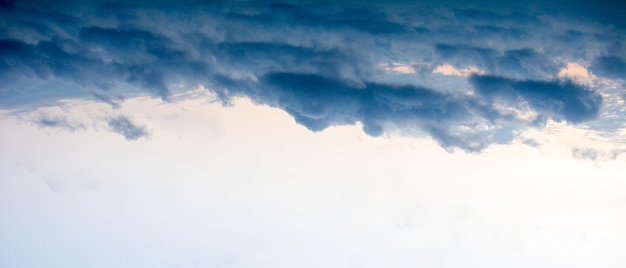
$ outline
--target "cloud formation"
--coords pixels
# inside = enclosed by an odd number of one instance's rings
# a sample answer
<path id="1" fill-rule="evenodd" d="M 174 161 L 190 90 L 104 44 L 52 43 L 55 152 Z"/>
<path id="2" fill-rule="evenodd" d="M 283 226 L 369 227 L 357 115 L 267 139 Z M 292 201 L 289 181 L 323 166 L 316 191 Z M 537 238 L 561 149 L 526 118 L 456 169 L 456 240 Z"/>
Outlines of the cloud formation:
<path id="1" fill-rule="evenodd" d="M 333 4 L 278 2 L 197 3 L 175 5 L 167 1 L 143 4 L 96 2 L 78 4 L 68 2 L 55 6 L 40 3 L 9 1 L 0 6 L 2 24 L 0 34 L 0 96 L 8 101 L 17 96 L 28 98 L 37 83 L 60 81 L 76 85 L 93 99 L 117 106 L 126 98 L 142 92 L 169 102 L 175 93 L 202 85 L 213 91 L 227 104 L 233 96 L 245 96 L 256 102 L 284 109 L 298 122 L 315 132 L 334 125 L 362 123 L 365 133 L 376 136 L 395 131 L 408 134 L 425 133 L 438 140 L 443 147 L 477 151 L 495 142 L 509 142 L 519 129 L 543 124 L 548 119 L 578 124 L 598 119 L 603 108 L 603 88 L 566 79 L 557 80 L 560 70 L 573 62 L 580 62 L 601 79 L 611 79 L 624 87 L 625 27 L 619 16 L 609 16 L 610 10 L 600 9 L 586 12 L 587 5 L 577 2 L 554 11 L 505 5 L 485 5 L 451 2 L 445 4 L 369 3 L 338 2 Z M 146 135 L 127 120 L 111 120 L 110 127 L 130 140 Z M 458 77 L 442 77 L 442 65 Z M 390 72 L 386 66 L 403 66 L 402 72 Z M 63 88 L 55 88 L 59 96 L 68 97 Z M 598 12 L 608 15 L 599 20 Z"/>
<path id="2" fill-rule="evenodd" d="M 558 121 L 563 120 L 574 123 L 579 123 L 597 118 L 602 102 L 602 97 L 598 94 L 581 85 L 576 85 L 571 81 L 567 80 L 563 82 L 555 81 L 536 81 L 530 80 L 520 81 L 494 76 L 488 76 L 474 75 L 469 79 L 478 94 L 485 97 L 489 100 L 501 99 L 511 106 L 517 105 L 521 102 L 525 102 L 529 104 L 532 109 L 552 118 Z"/>

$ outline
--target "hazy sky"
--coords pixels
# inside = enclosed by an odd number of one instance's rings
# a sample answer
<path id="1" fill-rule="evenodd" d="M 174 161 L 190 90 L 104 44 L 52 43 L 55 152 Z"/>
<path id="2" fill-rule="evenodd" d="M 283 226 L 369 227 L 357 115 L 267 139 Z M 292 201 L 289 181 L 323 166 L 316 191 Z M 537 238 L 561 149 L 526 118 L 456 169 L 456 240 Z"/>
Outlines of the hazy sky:
<path id="1" fill-rule="evenodd" d="M 625 4 L 602 1 L 530 1 L 494 4 L 487 1 L 304 2 L 234 1 L 0 1 L 0 268 L 140 267 L 626 267 L 626 36 Z"/>

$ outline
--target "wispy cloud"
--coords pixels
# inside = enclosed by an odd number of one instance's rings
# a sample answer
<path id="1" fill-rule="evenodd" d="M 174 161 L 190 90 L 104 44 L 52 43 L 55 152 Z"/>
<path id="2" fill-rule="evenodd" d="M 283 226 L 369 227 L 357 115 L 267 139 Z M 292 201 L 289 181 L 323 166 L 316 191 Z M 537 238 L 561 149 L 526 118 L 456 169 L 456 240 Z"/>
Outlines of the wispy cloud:
<path id="1" fill-rule="evenodd" d="M 117 133 L 123 136 L 128 140 L 137 140 L 144 137 L 148 136 L 148 132 L 146 127 L 133 123 L 131 120 L 124 116 L 117 116 L 108 120 L 108 125 L 112 131 Z"/>
<path id="2" fill-rule="evenodd" d="M 68 130 L 73 131 L 80 129 L 84 129 L 86 127 L 82 123 L 70 121 L 68 118 L 60 116 L 53 116 L 44 114 L 34 120 L 34 123 L 39 126 L 47 128 L 56 128 Z"/>

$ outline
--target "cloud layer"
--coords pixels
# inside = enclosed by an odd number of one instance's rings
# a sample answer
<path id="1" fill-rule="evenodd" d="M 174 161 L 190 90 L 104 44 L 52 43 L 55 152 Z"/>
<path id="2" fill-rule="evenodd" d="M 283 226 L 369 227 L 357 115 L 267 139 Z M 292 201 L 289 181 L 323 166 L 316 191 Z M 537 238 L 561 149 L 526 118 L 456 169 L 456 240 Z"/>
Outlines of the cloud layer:
<path id="1" fill-rule="evenodd" d="M 625 25 L 619 16 L 611 16 L 610 9 L 599 8 L 589 11 L 582 1 L 558 8 L 550 1 L 543 9 L 507 5 L 391 3 L 386 5 L 342 2 L 332 4 L 247 2 L 174 5 L 168 2 L 144 4 L 92 2 L 88 4 L 66 3 L 53 6 L 40 2 L 8 2 L 1 5 L 0 58 L 0 105 L 18 98 L 36 100 L 46 94 L 68 97 L 63 87 L 56 87 L 48 92 L 33 89 L 52 80 L 79 86 L 80 92 L 72 92 L 77 98 L 89 94 L 91 98 L 117 106 L 125 98 L 142 92 L 171 102 L 173 94 L 203 85 L 213 91 L 227 104 L 234 95 L 286 110 L 300 124 L 316 132 L 333 125 L 362 123 L 366 133 L 376 136 L 389 132 L 433 136 L 443 147 L 477 151 L 494 142 L 508 142 L 522 128 L 542 125 L 549 119 L 577 124 L 599 119 L 606 104 L 601 96 L 607 92 L 602 86 L 581 83 L 558 76 L 560 70 L 572 62 L 587 66 L 594 75 L 618 85 L 617 94 L 623 94 L 626 57 Z M 126 127 L 131 125 L 113 120 L 110 126 L 131 140 L 141 136 Z M 441 65 L 453 70 L 474 70 L 462 75 L 441 75 Z M 380 66 L 404 66 L 401 72 Z"/>

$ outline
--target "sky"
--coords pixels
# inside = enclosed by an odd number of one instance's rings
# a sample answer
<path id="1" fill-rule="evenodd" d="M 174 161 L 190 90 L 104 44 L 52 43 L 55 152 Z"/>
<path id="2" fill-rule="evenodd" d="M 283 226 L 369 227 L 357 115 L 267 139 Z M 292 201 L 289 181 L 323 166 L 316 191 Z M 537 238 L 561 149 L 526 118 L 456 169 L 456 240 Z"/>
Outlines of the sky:
<path id="1" fill-rule="evenodd" d="M 626 5 L 618 1 L 376 1 L 23 1 L 0 1 L 0 268 L 64 267 L 605 267 L 626 267 L 626 83 Z"/>

